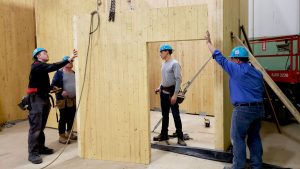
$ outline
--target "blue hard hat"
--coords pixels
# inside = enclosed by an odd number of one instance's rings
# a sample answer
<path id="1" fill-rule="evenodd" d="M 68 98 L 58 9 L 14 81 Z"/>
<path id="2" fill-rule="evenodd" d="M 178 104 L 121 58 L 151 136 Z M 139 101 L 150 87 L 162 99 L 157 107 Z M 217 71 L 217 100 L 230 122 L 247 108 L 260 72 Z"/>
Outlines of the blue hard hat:
<path id="1" fill-rule="evenodd" d="M 37 48 L 32 52 L 32 56 L 35 57 L 39 52 L 46 51 L 47 53 L 47 50 L 43 48 Z"/>
<path id="2" fill-rule="evenodd" d="M 71 57 L 67 56 L 64 56 L 63 59 L 63 61 L 65 61 L 69 59 Z"/>
<path id="3" fill-rule="evenodd" d="M 230 57 L 235 58 L 233 57 L 248 58 L 249 56 L 248 51 L 244 48 L 246 47 L 240 46 L 238 46 L 234 48 L 231 52 Z"/>
<path id="4" fill-rule="evenodd" d="M 162 51 L 169 50 L 173 50 L 171 45 L 167 44 L 162 44 L 164 45 L 161 45 L 160 49 L 160 53 Z"/>

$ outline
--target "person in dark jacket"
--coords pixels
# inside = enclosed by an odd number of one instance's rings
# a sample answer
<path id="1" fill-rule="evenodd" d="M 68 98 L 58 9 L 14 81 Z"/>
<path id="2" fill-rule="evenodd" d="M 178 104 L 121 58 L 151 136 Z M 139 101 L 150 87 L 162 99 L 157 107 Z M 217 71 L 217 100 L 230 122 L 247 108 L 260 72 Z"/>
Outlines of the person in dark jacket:
<path id="1" fill-rule="evenodd" d="M 73 52 L 73 56 L 67 60 L 51 64 L 46 64 L 49 59 L 46 49 L 42 48 L 36 48 L 32 54 L 34 62 L 32 63 L 29 78 L 29 83 L 27 93 L 29 95 L 30 105 L 28 118 L 30 127 L 29 131 L 28 144 L 28 149 L 29 155 L 28 160 L 35 164 L 43 163 L 40 154 L 52 154 L 54 150 L 45 146 L 45 136 L 44 131 L 51 106 L 49 98 L 49 93 L 52 88 L 50 85 L 50 81 L 48 73 L 55 71 L 61 68 L 67 64 L 72 62 L 77 56 L 77 52 L 74 48 Z"/>
<path id="2" fill-rule="evenodd" d="M 74 135 L 71 131 L 73 124 L 76 111 L 76 98 L 75 77 L 75 72 L 71 69 L 73 68 L 73 64 L 71 63 L 66 64 L 63 68 L 58 70 L 55 74 L 53 78 L 51 86 L 54 86 L 58 88 L 61 88 L 63 90 L 60 92 L 56 93 L 56 105 L 58 108 L 60 112 L 60 117 L 58 126 L 59 132 L 59 142 L 63 144 L 67 144 L 69 135 L 71 140 L 77 140 L 77 136 Z M 62 59 L 64 60 L 68 60 L 70 56 L 66 56 Z M 67 130 L 66 128 L 67 125 Z"/>

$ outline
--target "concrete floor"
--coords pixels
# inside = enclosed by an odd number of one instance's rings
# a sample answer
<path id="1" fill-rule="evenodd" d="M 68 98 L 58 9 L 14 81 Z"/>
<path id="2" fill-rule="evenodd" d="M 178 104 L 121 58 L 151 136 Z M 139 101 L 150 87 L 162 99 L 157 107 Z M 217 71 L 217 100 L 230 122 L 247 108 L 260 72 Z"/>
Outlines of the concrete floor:
<path id="1" fill-rule="evenodd" d="M 199 116 L 200 115 L 194 115 L 181 113 L 181 117 L 183 128 L 183 133 L 187 133 L 192 139 L 188 141 L 187 142 L 188 146 L 206 148 L 210 149 L 214 149 L 215 148 L 214 139 L 215 122 L 214 117 L 204 117 L 208 119 L 209 119 L 211 124 L 209 128 L 205 128 L 204 118 Z M 154 128 L 154 127 L 157 123 L 161 117 L 161 112 L 155 111 L 151 111 L 151 132 Z M 169 135 L 172 135 L 176 130 L 173 118 L 171 113 L 170 112 L 169 119 Z M 157 136 L 160 132 L 161 128 L 161 122 L 160 124 L 155 131 L 155 132 L 151 133 L 151 141 L 153 137 L 153 136 Z M 170 145 L 171 144 L 177 144 L 177 139 L 173 139 L 169 140 Z"/>
<path id="2" fill-rule="evenodd" d="M 62 168 L 71 169 L 78 168 L 91 169 L 95 168 L 116 169 L 198 169 L 202 168 L 217 169 L 222 169 L 226 164 L 172 153 L 152 149 L 152 161 L 150 165 L 144 165 L 115 162 L 96 160 L 90 160 L 79 158 L 77 155 L 77 143 L 75 142 L 68 146 L 62 156 L 52 165 L 47 168 Z M 23 121 L 10 128 L 4 128 L 0 134 L 0 143 L 1 147 L 0 152 L 0 168 L 7 169 L 13 168 L 24 169 L 31 169 L 40 168 L 44 166 L 54 159 L 61 150 L 63 145 L 57 142 L 58 136 L 57 130 L 48 128 L 45 130 L 46 136 L 46 145 L 55 149 L 56 153 L 48 156 L 43 156 L 44 163 L 38 165 L 34 165 L 27 161 L 27 145 L 28 121 Z M 264 162 L 291 168 L 300 169 L 300 125 L 296 124 L 291 124 L 282 128 L 283 132 L 283 135 L 278 134 L 273 123 L 263 122 L 263 125 L 261 133 L 263 139 L 264 155 Z M 200 117 L 192 115 L 182 114 L 182 120 L 184 124 L 184 131 L 188 133 L 195 140 L 187 141 L 187 145 L 194 146 L 212 147 L 213 143 L 203 140 L 203 137 L 211 138 L 213 141 L 213 119 L 211 117 L 212 127 L 208 129 L 204 127 Z M 151 130 L 160 117 L 158 112 L 155 114 L 151 114 L 152 120 Z M 172 118 L 170 115 L 170 133 L 174 131 Z M 176 139 L 173 139 L 172 144 L 176 144 Z M 155 130 L 159 133 L 160 126 Z"/>

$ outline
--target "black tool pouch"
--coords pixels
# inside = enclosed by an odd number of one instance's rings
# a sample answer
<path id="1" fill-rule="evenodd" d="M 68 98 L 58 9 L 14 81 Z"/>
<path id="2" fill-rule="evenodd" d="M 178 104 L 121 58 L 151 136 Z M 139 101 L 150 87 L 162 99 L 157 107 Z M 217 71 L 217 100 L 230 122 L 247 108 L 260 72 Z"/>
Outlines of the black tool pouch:
<path id="1" fill-rule="evenodd" d="M 30 99 L 30 95 L 25 95 L 27 96 L 23 96 L 20 103 L 18 105 L 21 110 L 29 110 L 30 111 L 31 110 Z"/>

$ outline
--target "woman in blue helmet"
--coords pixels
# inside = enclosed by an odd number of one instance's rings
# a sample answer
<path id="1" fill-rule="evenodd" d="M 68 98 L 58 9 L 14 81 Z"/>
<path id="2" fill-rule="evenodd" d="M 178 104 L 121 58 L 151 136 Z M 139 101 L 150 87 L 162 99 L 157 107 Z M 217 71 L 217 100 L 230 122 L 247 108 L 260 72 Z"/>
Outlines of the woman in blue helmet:
<path id="1" fill-rule="evenodd" d="M 246 166 L 246 138 L 250 153 L 250 165 L 252 169 L 260 169 L 262 166 L 262 158 L 263 150 L 259 132 L 261 127 L 261 121 L 264 117 L 263 94 L 264 94 L 263 77 L 261 73 L 253 67 L 249 61 L 249 55 L 247 50 L 242 46 L 238 46 L 233 49 L 230 55 L 230 60 L 224 57 L 221 52 L 212 45 L 209 32 L 207 32 L 207 45 L 215 60 L 224 70 L 230 77 L 229 84 L 231 102 L 234 108 L 232 115 L 231 127 L 230 134 L 233 147 L 233 156 L 234 154 L 232 169 L 244 169 Z"/>
<path id="2" fill-rule="evenodd" d="M 69 63 L 57 71 L 56 72 L 53 78 L 51 86 L 54 86 L 63 90 L 57 93 L 56 94 L 56 105 L 58 108 L 60 112 L 60 117 L 58 125 L 59 135 L 59 142 L 63 144 L 69 143 L 71 142 L 68 142 L 69 135 L 71 140 L 77 140 L 77 136 L 74 135 L 71 131 L 73 124 L 76 111 L 76 98 L 75 77 L 75 73 L 72 68 L 73 68 L 73 63 Z M 67 60 L 71 57 L 68 56 L 64 56 L 63 60 Z"/>

